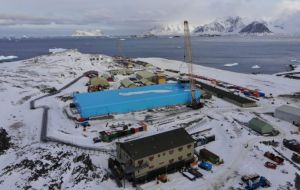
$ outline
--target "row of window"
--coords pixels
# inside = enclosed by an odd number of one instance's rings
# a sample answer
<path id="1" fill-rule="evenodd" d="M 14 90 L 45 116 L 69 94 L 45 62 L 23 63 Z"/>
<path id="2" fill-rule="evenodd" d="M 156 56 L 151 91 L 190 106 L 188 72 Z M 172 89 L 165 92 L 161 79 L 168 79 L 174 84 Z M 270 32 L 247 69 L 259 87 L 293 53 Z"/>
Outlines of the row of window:
<path id="1" fill-rule="evenodd" d="M 143 160 L 139 160 L 138 163 L 140 166 L 143 164 Z M 179 156 L 178 159 L 178 161 L 181 161 L 183 158 L 183 156 Z M 169 162 L 171 165 L 174 161 L 174 159 L 170 159 Z M 187 157 L 190 157 L 192 154 L 193 153 L 189 153 L 188 152 Z M 163 165 L 164 163 L 165 162 L 160 162 L 159 165 Z M 155 166 L 149 166 L 150 170 L 151 169 Z"/>
<path id="2" fill-rule="evenodd" d="M 149 161 L 153 161 L 155 157 L 154 156 L 150 156 L 149 158 L 148 156 Z M 174 149 L 168 151 L 170 155 L 174 153 Z M 143 160 L 139 160 L 138 163 L 140 165 L 144 164 L 143 163 Z M 183 149 L 183 147 L 179 147 L 178 150 L 180 153 Z M 190 144 L 186 146 L 188 147 L 187 148 L 189 149 L 193 146 Z M 165 151 L 163 154 L 162 152 L 162 157 L 163 156 L 167 155 L 166 154 Z M 191 155 L 191 153 L 188 153 L 187 156 L 190 157 Z M 161 154 L 158 154 L 157 157 L 159 158 L 161 155 Z M 181 160 L 182 158 L 180 159 L 180 157 L 177 159 Z"/>
<path id="3" fill-rule="evenodd" d="M 183 147 L 179 147 L 178 150 L 180 153 L 183 149 Z M 154 156 L 150 156 L 149 159 L 151 162 L 154 158 Z M 174 152 L 174 150 L 169 150 L 169 154 L 173 154 Z M 190 144 L 186 146 L 188 147 L 187 148 L 189 149 L 193 146 Z M 160 157 L 162 155 L 158 154 L 157 157 Z M 162 153 L 163 156 L 165 156 L 165 153 Z"/>

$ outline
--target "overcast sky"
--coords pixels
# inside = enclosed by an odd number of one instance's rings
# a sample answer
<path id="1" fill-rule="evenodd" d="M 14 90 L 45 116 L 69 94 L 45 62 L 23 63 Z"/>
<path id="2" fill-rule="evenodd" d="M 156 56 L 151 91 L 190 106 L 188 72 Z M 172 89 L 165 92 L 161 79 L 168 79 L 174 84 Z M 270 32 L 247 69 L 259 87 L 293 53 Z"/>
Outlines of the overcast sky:
<path id="1" fill-rule="evenodd" d="M 263 19 L 269 21 L 284 16 L 291 15 L 300 10 L 300 0 L 0 0 L 0 36 L 19 35 L 68 35 L 77 29 L 101 29 L 107 34 L 138 34 L 158 24 L 171 23 L 179 23 L 186 19 L 194 25 L 202 24 L 224 16 L 237 16 L 246 17 L 252 19 Z"/>

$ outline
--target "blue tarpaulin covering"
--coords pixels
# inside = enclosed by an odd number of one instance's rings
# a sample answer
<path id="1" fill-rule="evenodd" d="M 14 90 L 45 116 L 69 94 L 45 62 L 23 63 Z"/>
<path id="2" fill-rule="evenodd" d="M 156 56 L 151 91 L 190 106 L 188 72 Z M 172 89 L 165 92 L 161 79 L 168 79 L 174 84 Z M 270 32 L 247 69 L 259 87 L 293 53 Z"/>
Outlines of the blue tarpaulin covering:
<path id="1" fill-rule="evenodd" d="M 190 103 L 191 101 L 191 95 L 188 83 L 186 84 L 171 83 L 169 84 L 165 84 L 132 88 L 127 88 L 115 90 L 97 92 L 87 93 L 74 94 L 74 101 L 81 116 L 81 117 L 86 118 L 103 115 L 120 113 L 124 113 L 142 110 L 174 105 Z M 198 100 L 201 94 L 199 90 L 196 90 L 196 96 Z"/>

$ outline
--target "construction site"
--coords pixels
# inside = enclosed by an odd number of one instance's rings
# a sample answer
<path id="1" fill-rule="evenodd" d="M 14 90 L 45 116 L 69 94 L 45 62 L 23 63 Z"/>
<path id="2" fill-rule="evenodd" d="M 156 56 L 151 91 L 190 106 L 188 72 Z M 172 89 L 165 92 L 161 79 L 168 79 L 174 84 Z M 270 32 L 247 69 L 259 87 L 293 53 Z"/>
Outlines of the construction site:
<path id="1" fill-rule="evenodd" d="M 257 101 L 267 101 L 272 98 L 262 91 L 243 87 L 235 85 L 215 79 L 198 75 L 193 72 L 191 39 L 187 22 L 185 22 L 184 55 L 187 73 L 177 70 L 160 68 L 144 61 L 130 59 L 122 55 L 122 47 L 119 43 L 120 56 L 113 57 L 116 68 L 111 69 L 104 73 L 100 71 L 89 71 L 84 74 L 88 79 L 86 92 L 73 92 L 65 101 L 64 112 L 74 123 L 76 129 L 82 129 L 87 141 L 92 136 L 93 149 L 105 152 L 110 155 L 108 161 L 109 173 L 119 187 L 125 187 L 128 182 L 139 189 L 153 189 L 142 184 L 153 181 L 157 184 L 170 182 L 169 175 L 178 172 L 184 177 L 191 181 L 206 178 L 207 172 L 220 169 L 226 165 L 227 158 L 221 158 L 223 154 L 217 155 L 204 147 L 220 138 L 215 129 L 211 129 L 211 122 L 216 119 L 206 114 L 214 96 L 242 109 L 247 108 L 257 108 Z M 248 124 L 238 119 L 232 123 L 236 125 L 232 132 L 227 128 L 224 133 L 229 133 L 232 139 L 244 132 L 259 136 L 273 136 L 275 140 L 280 134 L 280 130 L 275 130 L 271 124 L 259 113 L 255 113 Z M 245 173 L 241 179 L 247 178 L 244 182 L 245 189 L 255 189 L 259 187 L 271 187 L 272 183 L 267 178 L 256 173 Z M 266 161 L 263 166 L 267 168 L 275 169 L 283 164 L 284 158 L 276 152 L 268 151 L 263 155 L 275 162 Z M 52 140 L 49 136 L 45 135 L 45 141 Z M 245 146 L 246 150 L 250 146 L 248 142 Z M 90 58 L 91 63 L 98 59 Z M 224 149 L 224 151 L 237 151 Z"/>
<path id="2" fill-rule="evenodd" d="M 282 78 L 275 80 L 273 75 L 263 76 L 240 74 L 208 68 L 193 64 L 192 45 L 188 22 L 184 21 L 184 62 L 167 60 L 156 58 L 129 58 L 124 55 L 122 48 L 123 39 L 117 41 L 119 54 L 113 57 L 91 54 L 82 54 L 75 50 L 52 54 L 41 61 L 51 61 L 51 71 L 58 82 L 49 82 L 54 79 L 46 79 L 42 82 L 50 85 L 43 89 L 43 95 L 30 99 L 30 113 L 43 112 L 39 116 L 42 120 L 41 128 L 35 124 L 41 141 L 46 143 L 53 142 L 84 151 L 93 158 L 101 169 L 101 185 L 114 189 L 121 188 L 143 190 L 162 189 L 166 190 L 177 189 L 245 189 L 249 190 L 261 188 L 272 189 L 292 189 L 297 186 L 291 180 L 299 175 L 300 167 L 299 163 L 300 105 L 299 99 L 282 96 L 280 94 L 293 94 L 297 92 L 297 82 L 291 81 L 285 86 L 281 84 L 293 79 Z M 71 66 L 62 66 L 68 68 L 68 72 L 60 73 L 62 62 L 72 62 Z M 68 79 L 68 84 L 60 82 Z M 26 64 L 35 65 L 28 60 Z"/>
<path id="3" fill-rule="evenodd" d="M 117 68 L 111 69 L 104 73 L 97 71 L 89 71 L 84 74 L 89 80 L 86 84 L 88 92 L 76 92 L 71 94 L 68 106 L 64 106 L 64 112 L 75 124 L 77 129 L 81 127 L 86 137 L 93 136 L 94 150 L 100 149 L 110 155 L 108 161 L 109 173 L 119 187 L 125 187 L 128 182 L 138 189 L 154 189 L 142 184 L 153 181 L 157 184 L 170 182 L 169 175 L 178 172 L 184 177 L 191 181 L 206 178 L 206 172 L 216 170 L 225 166 L 227 161 L 204 147 L 220 138 L 215 129 L 210 128 L 211 122 L 216 119 L 206 114 L 214 96 L 241 109 L 248 108 L 257 108 L 259 101 L 274 101 L 271 96 L 260 90 L 247 88 L 232 84 L 208 77 L 198 75 L 193 72 L 191 39 L 187 22 L 185 22 L 184 55 L 187 73 L 177 70 L 160 68 L 144 61 L 130 59 L 122 55 L 122 45 L 118 41 L 120 56 L 113 57 Z M 232 130 L 226 129 L 225 133 L 230 134 L 231 140 L 245 132 L 257 136 L 268 136 L 277 139 L 281 130 L 274 129 L 272 125 L 259 113 L 254 112 L 253 116 L 246 122 L 233 118 L 232 125 L 236 126 Z M 272 183 L 264 176 L 252 172 L 242 175 L 243 183 L 239 183 L 247 189 L 255 189 L 259 187 L 271 187 Z M 274 149 L 274 153 L 267 151 L 263 156 L 269 159 L 262 165 L 267 168 L 275 169 L 284 163 L 284 157 Z M 238 115 L 244 113 L 237 110 Z M 245 149 L 250 145 L 246 142 Z M 224 151 L 237 151 L 224 149 Z"/>

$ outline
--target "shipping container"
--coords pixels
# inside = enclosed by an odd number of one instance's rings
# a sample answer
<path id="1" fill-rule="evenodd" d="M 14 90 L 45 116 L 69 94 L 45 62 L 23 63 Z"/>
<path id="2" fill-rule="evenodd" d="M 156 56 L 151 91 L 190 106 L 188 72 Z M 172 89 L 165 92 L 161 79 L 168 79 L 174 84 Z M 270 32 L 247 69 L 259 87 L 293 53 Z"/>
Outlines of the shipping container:
<path id="1" fill-rule="evenodd" d="M 219 156 L 218 156 L 210 151 L 204 148 L 202 149 L 201 149 L 199 154 L 201 158 L 210 162 L 214 164 L 218 164 L 220 161 L 220 160 Z"/>
<path id="2" fill-rule="evenodd" d="M 208 162 L 202 161 L 199 165 L 199 167 L 205 170 L 210 171 L 212 170 L 212 164 Z"/>
<path id="3" fill-rule="evenodd" d="M 261 97 L 265 97 L 265 93 L 261 92 L 259 92 L 259 96 Z"/>

